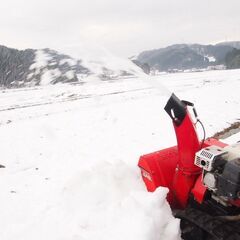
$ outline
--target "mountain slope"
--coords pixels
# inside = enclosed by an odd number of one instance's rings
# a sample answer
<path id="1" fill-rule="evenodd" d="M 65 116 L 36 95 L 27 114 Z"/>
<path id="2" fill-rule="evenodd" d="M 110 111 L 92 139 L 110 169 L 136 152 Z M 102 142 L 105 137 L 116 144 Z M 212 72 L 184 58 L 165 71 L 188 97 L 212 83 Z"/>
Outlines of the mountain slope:
<path id="1" fill-rule="evenodd" d="M 35 57 L 35 51 L 31 49 L 23 50 L 25 51 L 20 51 L 16 49 L 11 49 L 4 46 L 0 46 L 0 85 L 3 86 L 10 86 L 15 85 L 15 81 L 16 81 L 20 82 L 17 84 L 21 85 L 21 84 L 27 77 L 29 73 L 29 68 L 33 62 Z"/>
<path id="2" fill-rule="evenodd" d="M 226 63 L 227 69 L 235 69 L 240 68 L 240 49 L 234 49 L 229 53 L 227 54 L 225 59 Z"/>
<path id="3" fill-rule="evenodd" d="M 97 53 L 90 48 L 85 50 L 88 54 L 72 56 L 59 51 L 52 50 L 47 48 L 38 50 L 32 49 L 20 50 L 4 47 L 6 46 L 0 46 L 0 87 L 18 87 L 42 85 L 61 83 L 81 83 L 93 78 L 99 80 L 109 80 L 118 79 L 124 77 L 136 77 L 143 74 L 142 70 L 129 60 L 116 57 L 105 51 L 100 51 Z M 90 58 L 86 59 L 89 54 Z"/>
<path id="4" fill-rule="evenodd" d="M 145 51 L 139 54 L 137 58 L 138 62 L 149 64 L 152 70 L 165 71 L 170 71 L 175 69 L 182 70 L 197 68 L 196 69 L 206 68 L 210 66 L 213 66 L 225 63 L 225 57 L 228 52 L 232 51 L 233 47 L 224 45 L 211 45 L 189 44 L 177 44 L 175 45 L 169 46 L 165 48 L 156 49 L 156 50 Z"/>
<path id="5" fill-rule="evenodd" d="M 240 41 L 230 41 L 226 42 L 222 42 L 215 45 L 218 46 L 222 46 L 223 45 L 233 47 L 233 48 L 240 49 Z"/>

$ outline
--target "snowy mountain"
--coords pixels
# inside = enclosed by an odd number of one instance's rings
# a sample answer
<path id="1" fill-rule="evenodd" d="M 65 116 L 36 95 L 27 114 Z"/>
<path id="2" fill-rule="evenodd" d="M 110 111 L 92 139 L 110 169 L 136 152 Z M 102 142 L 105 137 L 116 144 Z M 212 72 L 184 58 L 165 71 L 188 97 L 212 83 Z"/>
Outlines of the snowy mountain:
<path id="1" fill-rule="evenodd" d="M 232 51 L 233 47 L 229 45 L 225 45 L 223 44 L 213 45 L 187 44 L 178 44 L 169 46 L 165 48 L 155 49 L 156 50 L 145 51 L 141 53 L 137 56 L 137 61 L 143 64 L 144 63 L 148 64 L 151 68 L 151 70 L 164 71 L 182 70 L 193 69 L 200 69 L 207 68 L 212 66 L 221 65 L 225 65 L 225 58 L 226 54 Z"/>
<path id="2" fill-rule="evenodd" d="M 75 54 L 80 50 L 76 48 L 71 53 L 74 55 L 69 55 L 69 50 L 65 50 L 67 53 L 46 48 L 38 50 L 32 49 L 20 50 L 4 47 L 6 46 L 0 46 L 0 86 L 5 87 L 18 87 L 42 85 L 61 83 L 82 83 L 90 79 L 105 80 L 112 80 L 127 77 L 136 77 L 143 74 L 142 70 L 130 61 L 113 56 L 105 50 L 100 49 L 97 53 L 95 50 L 85 48 L 85 54 Z"/>

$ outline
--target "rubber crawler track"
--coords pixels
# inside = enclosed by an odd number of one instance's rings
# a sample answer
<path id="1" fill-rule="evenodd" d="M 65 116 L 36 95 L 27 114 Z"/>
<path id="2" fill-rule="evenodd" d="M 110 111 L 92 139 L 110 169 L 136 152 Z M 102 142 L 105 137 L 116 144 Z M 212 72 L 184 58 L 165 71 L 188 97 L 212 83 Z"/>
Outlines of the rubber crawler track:
<path id="1" fill-rule="evenodd" d="M 206 214 L 206 213 L 196 209 L 192 208 L 188 208 L 184 210 L 180 210 L 176 211 L 175 215 L 176 217 L 181 219 L 181 221 L 186 221 L 189 223 L 202 230 L 206 233 L 204 237 L 200 238 L 196 236 L 192 238 L 192 240 L 196 239 L 207 240 L 240 240 L 240 221 L 228 221 Z M 188 240 L 191 238 L 182 238 Z M 184 231 L 184 229 L 181 230 Z"/>

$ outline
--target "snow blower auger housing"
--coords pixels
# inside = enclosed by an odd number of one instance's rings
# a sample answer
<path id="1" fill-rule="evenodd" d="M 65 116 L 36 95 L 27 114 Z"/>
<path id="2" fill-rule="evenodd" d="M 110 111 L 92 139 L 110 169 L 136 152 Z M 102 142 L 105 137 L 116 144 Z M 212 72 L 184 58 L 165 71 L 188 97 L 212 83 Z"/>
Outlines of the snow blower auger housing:
<path id="1" fill-rule="evenodd" d="M 182 239 L 227 239 L 235 240 L 240 239 L 240 143 L 229 145 L 212 138 L 199 140 L 196 129 L 196 125 L 198 122 L 203 126 L 197 115 L 194 105 L 187 101 L 180 101 L 173 93 L 164 108 L 172 120 L 177 140 L 177 145 L 152 153 L 141 156 L 138 165 L 141 170 L 142 177 L 148 191 L 152 192 L 160 186 L 167 187 L 169 191 L 167 199 L 176 216 L 181 219 Z M 196 121 L 194 121 L 190 113 L 191 107 Z"/>

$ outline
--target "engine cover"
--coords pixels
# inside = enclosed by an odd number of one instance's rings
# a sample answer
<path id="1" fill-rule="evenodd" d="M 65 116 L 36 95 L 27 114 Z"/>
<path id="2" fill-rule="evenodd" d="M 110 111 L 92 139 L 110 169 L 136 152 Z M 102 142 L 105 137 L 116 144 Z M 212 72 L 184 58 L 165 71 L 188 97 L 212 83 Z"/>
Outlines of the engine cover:
<path id="1" fill-rule="evenodd" d="M 203 169 L 202 176 L 202 182 L 205 187 L 212 193 L 212 197 L 224 205 L 228 205 L 228 203 L 233 202 L 240 200 L 240 143 L 221 148 L 213 145 L 202 149 L 196 153 L 195 158 L 195 164 Z"/>
<path id="2" fill-rule="evenodd" d="M 236 200 L 236 199 L 240 198 L 240 158 L 237 158 L 228 162 L 227 162 L 225 166 L 222 174 L 219 174 L 217 184 L 217 193 L 218 195 L 226 197 L 232 200 Z"/>

